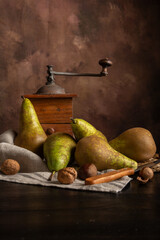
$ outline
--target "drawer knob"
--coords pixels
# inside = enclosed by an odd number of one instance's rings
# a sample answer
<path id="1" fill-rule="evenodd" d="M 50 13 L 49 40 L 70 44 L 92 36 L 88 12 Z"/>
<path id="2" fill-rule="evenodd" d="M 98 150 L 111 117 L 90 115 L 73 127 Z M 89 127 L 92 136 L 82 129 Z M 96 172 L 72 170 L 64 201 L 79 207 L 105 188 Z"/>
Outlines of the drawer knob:
<path id="1" fill-rule="evenodd" d="M 53 128 L 49 128 L 46 130 L 46 134 L 49 135 L 53 134 L 55 131 L 55 129 Z"/>

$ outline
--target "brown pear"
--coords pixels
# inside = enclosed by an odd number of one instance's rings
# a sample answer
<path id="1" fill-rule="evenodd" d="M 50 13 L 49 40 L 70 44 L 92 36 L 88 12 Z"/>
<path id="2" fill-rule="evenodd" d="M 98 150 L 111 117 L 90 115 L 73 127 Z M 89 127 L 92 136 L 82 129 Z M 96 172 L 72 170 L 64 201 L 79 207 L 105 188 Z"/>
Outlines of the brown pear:
<path id="1" fill-rule="evenodd" d="M 152 135 L 150 131 L 144 128 L 138 127 L 134 127 L 136 128 L 131 128 L 125 131 L 118 136 L 114 139 L 109 142 L 110 146 L 112 146 L 114 149 L 128 157 L 133 159 L 139 162 L 145 161 L 151 158 L 155 155 L 156 151 L 156 145 Z"/>

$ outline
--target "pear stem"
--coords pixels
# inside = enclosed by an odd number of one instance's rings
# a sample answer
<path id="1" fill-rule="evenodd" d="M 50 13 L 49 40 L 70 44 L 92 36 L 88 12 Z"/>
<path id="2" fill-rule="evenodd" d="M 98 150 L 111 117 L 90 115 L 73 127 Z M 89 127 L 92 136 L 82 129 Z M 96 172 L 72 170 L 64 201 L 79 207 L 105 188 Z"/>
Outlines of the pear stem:
<path id="1" fill-rule="evenodd" d="M 73 123 L 75 124 L 76 123 L 74 119 L 72 118 L 70 118 Z"/>
<path id="2" fill-rule="evenodd" d="M 55 173 L 55 171 L 53 171 L 49 177 L 47 181 L 52 181 L 53 177 Z"/>

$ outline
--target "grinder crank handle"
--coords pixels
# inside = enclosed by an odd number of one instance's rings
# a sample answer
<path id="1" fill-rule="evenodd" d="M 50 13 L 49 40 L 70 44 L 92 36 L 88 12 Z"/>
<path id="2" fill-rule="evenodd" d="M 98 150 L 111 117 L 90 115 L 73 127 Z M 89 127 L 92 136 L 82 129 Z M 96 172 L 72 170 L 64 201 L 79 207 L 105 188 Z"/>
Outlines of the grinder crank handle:
<path id="1" fill-rule="evenodd" d="M 120 178 L 124 176 L 133 175 L 135 172 L 136 171 L 132 168 L 124 168 L 117 170 L 113 170 L 113 171 L 102 174 L 92 177 L 86 178 L 85 181 L 85 185 L 90 185 L 104 183 L 113 181 Z"/>
<path id="2" fill-rule="evenodd" d="M 94 77 L 98 77 L 107 76 L 108 72 L 108 70 L 107 72 L 108 67 L 112 66 L 112 60 L 111 62 L 108 58 L 104 58 L 104 59 L 99 60 L 99 64 L 102 68 L 101 72 L 99 73 L 81 73 L 65 72 L 61 72 L 53 71 L 53 65 L 47 65 L 48 69 L 47 73 L 50 75 L 47 77 L 47 84 L 49 84 L 53 82 L 54 80 L 54 75 L 72 76 L 83 76 Z"/>

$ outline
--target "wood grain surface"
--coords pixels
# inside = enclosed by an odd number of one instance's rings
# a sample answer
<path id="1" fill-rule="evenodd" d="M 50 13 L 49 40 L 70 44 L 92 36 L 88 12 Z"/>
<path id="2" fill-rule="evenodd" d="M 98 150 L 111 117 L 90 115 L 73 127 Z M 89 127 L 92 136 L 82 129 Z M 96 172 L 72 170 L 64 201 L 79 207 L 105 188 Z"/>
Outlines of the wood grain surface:
<path id="1" fill-rule="evenodd" d="M 71 124 L 70 123 L 66 124 L 56 124 L 52 123 L 54 124 L 41 124 L 44 130 L 47 131 L 48 128 L 53 128 L 55 132 L 63 132 L 67 133 L 71 135 L 73 135 L 72 128 L 71 129 Z"/>
<path id="2" fill-rule="evenodd" d="M 69 118 L 73 117 L 73 97 L 76 97 L 76 94 L 64 94 L 44 95 L 38 95 L 34 94 L 36 95 L 24 95 L 23 97 L 30 99 L 34 107 L 40 122 L 45 131 L 47 132 L 47 129 L 52 128 L 54 129 L 54 132 L 65 132 L 69 134 L 73 135 L 71 127 L 71 119 Z"/>
<path id="3" fill-rule="evenodd" d="M 87 192 L 73 190 L 69 190 L 47 187 L 35 186 L 4 182 L 0 182 L 0 187 L 1 191 L 0 198 L 0 213 L 1 239 L 6 240 L 33 240 L 37 239 L 42 240 L 60 239 L 65 240 L 78 240 L 83 239 L 87 240 L 108 239 L 113 240 L 118 239 L 123 240 L 134 239 L 159 240 L 160 203 L 160 175 L 157 173 L 152 181 L 150 181 L 146 184 L 139 184 L 136 179 L 130 182 L 122 192 L 118 194 L 109 193 Z"/>
<path id="4" fill-rule="evenodd" d="M 40 123 L 46 123 L 50 124 L 51 123 L 69 123 L 71 122 L 70 117 L 72 117 L 72 100 L 71 98 L 59 99 L 55 98 L 55 99 L 44 98 L 40 99 L 34 98 L 36 99 L 32 99 L 32 102 L 39 119 Z"/>

